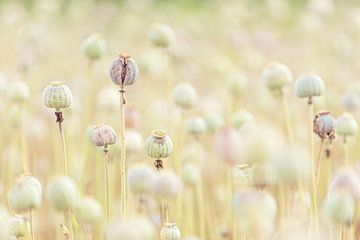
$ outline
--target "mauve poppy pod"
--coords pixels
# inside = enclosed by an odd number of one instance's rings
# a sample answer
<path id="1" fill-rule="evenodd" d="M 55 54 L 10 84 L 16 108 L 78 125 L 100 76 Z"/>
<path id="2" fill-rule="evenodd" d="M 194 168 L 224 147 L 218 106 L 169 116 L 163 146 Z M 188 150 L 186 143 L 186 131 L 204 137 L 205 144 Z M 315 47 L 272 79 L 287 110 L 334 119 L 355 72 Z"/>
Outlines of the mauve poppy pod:
<path id="1" fill-rule="evenodd" d="M 111 79 L 112 80 L 114 84 L 121 86 L 121 85 L 126 86 L 135 84 L 136 81 L 138 77 L 139 71 L 138 66 L 134 59 L 129 56 L 125 55 L 117 58 L 112 62 L 109 72 Z"/>

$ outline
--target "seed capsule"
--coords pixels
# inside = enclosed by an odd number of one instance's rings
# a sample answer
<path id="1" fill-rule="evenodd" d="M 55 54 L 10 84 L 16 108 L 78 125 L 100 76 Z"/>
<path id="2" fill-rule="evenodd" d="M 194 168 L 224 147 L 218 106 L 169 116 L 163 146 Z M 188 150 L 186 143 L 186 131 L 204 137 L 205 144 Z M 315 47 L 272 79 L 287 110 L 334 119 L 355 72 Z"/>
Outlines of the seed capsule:
<path id="1" fill-rule="evenodd" d="M 162 229 L 161 230 L 160 235 L 160 239 L 163 240 L 180 240 L 181 236 L 181 235 L 180 231 L 178 227 L 176 227 L 175 223 L 165 223 Z"/>
<path id="2" fill-rule="evenodd" d="M 124 54 L 117 58 L 113 61 L 109 71 L 110 75 L 111 78 L 114 84 L 121 86 L 134 85 L 138 77 L 138 71 L 139 73 L 138 66 L 134 59 L 129 56 Z"/>
<path id="3" fill-rule="evenodd" d="M 43 94 L 45 105 L 50 108 L 55 108 L 57 112 L 61 110 L 60 109 L 69 107 L 72 101 L 72 93 L 69 87 L 65 85 L 58 81 L 52 81 L 49 86 L 47 86 L 44 90 Z"/>
<path id="4" fill-rule="evenodd" d="M 97 124 L 99 125 L 95 125 L 92 134 L 92 142 L 97 146 L 106 146 L 114 144 L 116 140 L 116 134 L 114 130 L 110 126 L 102 124 Z"/>
<path id="5" fill-rule="evenodd" d="M 127 175 L 129 188 L 132 193 L 137 194 L 148 194 L 153 191 L 156 179 L 156 175 L 154 171 L 150 166 L 144 164 L 134 166 L 128 170 L 128 174 Z"/>
<path id="6" fill-rule="evenodd" d="M 192 85 L 188 83 L 180 83 L 175 86 L 172 92 L 172 98 L 175 104 L 184 109 L 188 109 L 193 107 L 196 103 L 198 98 L 196 91 Z"/>
<path id="7" fill-rule="evenodd" d="M 317 114 L 316 115 L 314 121 L 313 129 L 314 133 L 318 135 L 322 140 L 327 139 L 329 139 L 330 143 L 335 137 L 335 122 L 334 118 L 330 115 L 330 112 L 321 112 Z"/>
<path id="8" fill-rule="evenodd" d="M 301 98 L 307 98 L 317 96 L 319 96 L 323 94 L 325 90 L 325 86 L 323 81 L 319 76 L 313 75 L 308 75 L 310 76 L 305 76 L 301 77 L 296 81 L 295 86 L 295 91 L 297 96 Z"/>
<path id="9" fill-rule="evenodd" d="M 168 135 L 166 135 L 166 131 L 162 130 L 156 130 L 152 132 L 152 133 L 148 138 L 145 143 L 145 151 L 148 156 L 152 158 L 159 159 L 161 159 L 169 157 L 172 153 L 173 149 L 173 145 L 172 141 Z"/>
<path id="10" fill-rule="evenodd" d="M 280 91 L 284 88 L 290 85 L 292 81 L 292 74 L 290 69 L 286 65 L 281 63 L 275 62 L 276 63 L 272 63 L 265 68 L 262 73 L 262 79 L 264 82 L 267 88 L 271 91 Z"/>
<path id="11" fill-rule="evenodd" d="M 75 211 L 76 216 L 78 220 L 82 223 L 89 224 L 94 224 L 99 221 L 100 221 L 103 215 L 103 212 L 101 204 L 96 200 L 92 198 L 88 197 L 83 199 L 82 199 L 79 204 Z"/>
<path id="12" fill-rule="evenodd" d="M 155 233 L 155 229 L 153 225 L 149 220 L 142 218 L 134 218 L 124 221 L 118 221 L 114 222 L 107 226 L 106 233 L 106 239 L 109 240 L 154 240 Z"/>
<path id="13" fill-rule="evenodd" d="M 96 33 L 94 33 L 87 37 L 82 43 L 80 49 L 84 56 L 91 60 L 95 60 L 100 58 L 105 55 L 105 54 L 107 50 L 107 46 L 105 41 L 101 36 L 100 34 Z"/>
<path id="14" fill-rule="evenodd" d="M 19 82 L 15 82 L 9 85 L 8 91 L 7 93 L 10 100 L 16 102 L 22 103 L 29 99 L 30 95 L 30 89 L 27 83 L 23 81 L 17 81 Z"/>
<path id="15" fill-rule="evenodd" d="M 189 134 L 201 134 L 206 132 L 207 128 L 206 123 L 203 119 L 204 118 L 199 117 L 195 117 L 187 120 L 185 124 L 186 130 Z"/>
<path id="16" fill-rule="evenodd" d="M 73 210 L 78 204 L 80 199 L 80 195 L 79 190 L 75 182 L 70 178 L 65 176 L 61 176 L 48 183 L 46 190 L 46 194 L 48 203 L 56 210 L 65 212 L 66 211 Z"/>
<path id="17" fill-rule="evenodd" d="M 172 28 L 169 25 L 157 23 L 152 25 L 149 32 L 148 37 L 152 44 L 156 45 L 154 46 L 166 48 L 168 47 L 174 42 L 175 38 L 175 34 Z"/>
<path id="18" fill-rule="evenodd" d="M 339 191 L 340 192 L 333 192 L 329 193 L 325 201 L 324 206 L 325 215 L 333 222 L 339 224 L 350 224 L 352 221 L 354 217 L 355 213 L 355 202 L 353 197 L 349 194 L 348 193 Z"/>
<path id="19" fill-rule="evenodd" d="M 352 114 L 348 113 L 345 113 L 337 119 L 336 124 L 336 133 L 340 135 L 345 137 L 348 136 L 355 136 L 358 131 L 358 124 L 356 120 Z"/>
<path id="20" fill-rule="evenodd" d="M 228 92 L 234 97 L 238 97 L 242 95 L 246 90 L 248 86 L 248 79 L 244 74 L 238 73 L 232 73 L 227 76 L 227 82 L 226 87 Z"/>
<path id="21" fill-rule="evenodd" d="M 174 172 L 170 171 L 162 171 L 155 181 L 155 185 L 154 190 L 156 195 L 160 197 L 168 198 L 173 199 L 177 197 L 181 189 L 181 181 L 180 179 Z"/>
<path id="22" fill-rule="evenodd" d="M 40 183 L 37 179 L 33 177 L 28 175 L 24 175 L 19 178 L 16 183 L 13 187 L 8 194 L 8 202 L 10 207 L 16 212 L 22 212 L 27 211 L 34 208 L 38 208 L 41 204 L 41 192 L 42 192 Z"/>
<path id="23" fill-rule="evenodd" d="M 19 239 L 25 236 L 26 233 L 27 225 L 25 218 L 21 216 L 14 216 L 9 219 L 9 222 L 10 234 L 18 239 Z"/>
<path id="24" fill-rule="evenodd" d="M 240 162 L 240 148 L 238 147 L 242 146 L 242 142 L 236 129 L 232 128 L 224 128 L 218 132 L 215 137 L 215 149 L 219 157 L 227 163 L 230 164 L 235 164 Z"/>

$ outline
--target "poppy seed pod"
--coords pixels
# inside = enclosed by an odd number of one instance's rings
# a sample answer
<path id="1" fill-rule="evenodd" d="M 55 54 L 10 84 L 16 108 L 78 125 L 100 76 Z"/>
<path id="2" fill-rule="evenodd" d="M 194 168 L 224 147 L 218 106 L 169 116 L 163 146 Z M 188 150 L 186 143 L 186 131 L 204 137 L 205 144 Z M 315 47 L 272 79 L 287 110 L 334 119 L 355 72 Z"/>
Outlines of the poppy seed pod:
<path id="1" fill-rule="evenodd" d="M 125 221 L 117 221 L 112 223 L 107 226 L 106 233 L 106 239 L 109 240 L 154 240 L 155 233 L 155 229 L 152 223 L 146 219 L 142 218 L 133 218 Z"/>
<path id="2" fill-rule="evenodd" d="M 355 118 L 352 114 L 348 113 L 344 113 L 343 115 L 339 117 L 336 121 L 336 133 L 340 135 L 345 137 L 348 136 L 355 136 L 358 131 L 358 124 Z"/>
<path id="3" fill-rule="evenodd" d="M 55 111 L 60 111 L 60 109 L 69 107 L 72 101 L 72 93 L 69 87 L 65 85 L 58 81 L 52 81 L 49 86 L 47 86 L 44 90 L 43 94 L 44 100 L 45 105 L 49 108 L 53 108 L 57 110 Z"/>
<path id="4" fill-rule="evenodd" d="M 175 34 L 173 29 L 169 26 L 165 24 L 155 23 L 150 28 L 148 35 L 148 37 L 152 44 L 153 44 L 158 47 L 168 48 L 174 41 L 175 39 Z"/>
<path id="5" fill-rule="evenodd" d="M 205 124 L 206 122 L 206 127 L 207 131 L 213 133 L 219 129 L 224 126 L 225 121 L 221 114 L 214 111 L 207 113 L 204 118 Z"/>
<path id="6" fill-rule="evenodd" d="M 93 224 L 101 220 L 102 216 L 103 216 L 103 212 L 101 204 L 96 200 L 92 198 L 88 197 L 83 199 L 82 199 L 76 208 L 75 211 L 76 216 L 79 221 L 79 222 L 87 224 Z"/>
<path id="7" fill-rule="evenodd" d="M 271 91 L 281 91 L 286 87 L 290 85 L 292 81 L 292 75 L 291 71 L 288 67 L 287 65 L 281 63 L 275 62 L 270 64 L 262 71 L 262 75 L 261 77 L 264 82 L 266 87 Z"/>
<path id="8" fill-rule="evenodd" d="M 345 192 L 340 191 L 338 192 L 333 192 L 329 193 L 325 201 L 324 206 L 325 215 L 334 223 L 339 224 L 351 224 L 355 214 L 355 201 L 353 197 L 349 194 Z"/>
<path id="9" fill-rule="evenodd" d="M 134 107 L 127 107 L 125 111 L 125 127 L 128 128 L 133 128 L 137 127 L 140 123 L 141 119 L 141 115 L 138 109 Z"/>
<path id="10" fill-rule="evenodd" d="M 22 212 L 27 211 L 34 208 L 38 208 L 41 204 L 41 195 L 42 191 L 40 183 L 37 179 L 31 176 L 27 175 L 22 175 L 17 181 L 13 187 L 8 194 L 8 202 L 10 207 L 16 212 Z"/>
<path id="11" fill-rule="evenodd" d="M 206 123 L 203 119 L 204 118 L 198 117 L 193 117 L 195 118 L 191 118 L 186 121 L 185 124 L 186 131 L 190 134 L 201 134 L 206 132 L 207 128 Z"/>
<path id="12" fill-rule="evenodd" d="M 156 179 L 156 175 L 154 171 L 150 166 L 144 164 L 140 164 L 135 166 L 134 166 L 129 169 L 127 174 L 128 184 L 130 191 L 135 194 L 148 194 L 152 192 L 155 184 Z"/>
<path id="13" fill-rule="evenodd" d="M 102 146 L 106 147 L 115 143 L 117 137 L 115 131 L 110 126 L 102 124 L 97 124 L 96 126 L 95 124 L 92 134 L 92 141 L 95 145 L 100 147 Z"/>
<path id="14" fill-rule="evenodd" d="M 215 137 L 215 148 L 217 153 L 220 158 L 229 164 L 235 164 L 240 162 L 240 150 L 241 142 L 240 137 L 237 131 L 233 128 L 224 128 L 218 132 Z"/>
<path id="15" fill-rule="evenodd" d="M 66 211 L 72 210 L 77 206 L 79 202 L 80 196 L 79 190 L 76 184 L 71 178 L 65 176 L 61 176 L 49 182 L 46 189 L 46 195 L 48 203 L 56 210 L 65 212 Z"/>
<path id="16" fill-rule="evenodd" d="M 194 107 L 198 99 L 198 97 L 196 91 L 192 85 L 188 83 L 184 82 L 180 83 L 178 83 L 174 88 L 171 93 L 172 99 L 176 105 L 184 109 L 188 109 Z"/>
<path id="17" fill-rule="evenodd" d="M 145 143 L 145 152 L 149 157 L 157 159 L 162 159 L 168 157 L 172 154 L 173 148 L 173 144 L 171 139 L 167 134 L 166 136 L 166 131 L 162 130 L 156 130 L 152 132 L 152 133 L 148 138 Z"/>
<path id="18" fill-rule="evenodd" d="M 330 115 L 330 112 L 320 112 L 315 115 L 314 123 L 313 126 L 314 130 L 313 128 L 314 133 L 318 135 L 322 140 L 327 139 L 331 142 L 335 137 L 335 122 L 334 118 Z"/>
<path id="19" fill-rule="evenodd" d="M 27 230 L 27 225 L 25 217 L 21 216 L 14 216 L 9 219 L 9 224 L 10 234 L 11 236 L 15 236 L 18 239 L 25 236 Z"/>
<path id="20" fill-rule="evenodd" d="M 182 169 L 182 173 L 181 175 L 184 183 L 190 186 L 192 186 L 197 185 L 201 178 L 200 175 L 200 169 L 194 165 L 190 163 L 185 163 Z"/>
<path id="21" fill-rule="evenodd" d="M 9 86 L 7 94 L 10 100 L 16 102 L 22 103 L 29 99 L 30 95 L 30 89 L 27 83 L 23 81 L 19 81 L 11 84 Z"/>
<path id="22" fill-rule="evenodd" d="M 105 55 L 105 54 L 107 50 L 107 46 L 105 41 L 101 36 L 101 35 L 97 33 L 92 34 L 86 38 L 84 40 L 81 45 L 80 49 L 84 56 L 91 60 L 95 60 L 100 58 Z"/>
<path id="23" fill-rule="evenodd" d="M 121 56 L 117 58 L 112 62 L 109 73 L 112 80 L 114 84 L 121 86 L 126 86 L 135 84 L 136 80 L 137 80 L 139 71 L 138 66 L 134 59 L 132 58 L 128 55 L 121 55 Z"/>
<path id="24" fill-rule="evenodd" d="M 126 152 L 134 154 L 140 152 L 143 150 L 144 142 L 143 136 L 138 132 L 135 130 L 129 129 L 125 131 L 126 147 Z"/>
<path id="25" fill-rule="evenodd" d="M 237 129 L 239 129 L 246 124 L 254 122 L 255 118 L 253 115 L 245 110 L 240 110 L 232 114 L 231 119 L 232 125 Z"/>
<path id="26" fill-rule="evenodd" d="M 181 235 L 180 231 L 178 227 L 176 227 L 175 223 L 164 223 L 164 225 L 161 230 L 160 233 L 160 239 L 163 240 L 179 240 L 181 239 Z"/>
<path id="27" fill-rule="evenodd" d="M 329 191 L 331 192 L 336 191 L 341 191 L 350 193 L 356 200 L 360 200 L 360 191 L 359 187 L 360 183 L 360 177 L 357 172 L 356 172 L 352 169 L 345 169 L 343 170 L 338 171 L 340 172 L 335 173 L 331 179 Z"/>
<path id="28" fill-rule="evenodd" d="M 160 197 L 171 198 L 173 198 L 172 199 L 177 197 L 181 189 L 181 181 L 179 177 L 174 173 L 171 171 L 162 171 L 157 177 L 155 183 L 154 190 L 156 195 Z"/>
<path id="29" fill-rule="evenodd" d="M 295 84 L 295 91 L 297 96 L 301 98 L 308 98 L 316 96 L 319 96 L 323 94 L 325 90 L 325 86 L 323 80 L 318 76 L 314 75 L 311 75 L 307 76 L 303 76 L 298 79 Z"/>
<path id="30" fill-rule="evenodd" d="M 238 73 L 232 73 L 227 76 L 227 82 L 226 87 L 228 92 L 234 97 L 238 97 L 242 95 L 245 92 L 248 85 L 248 79 L 244 74 Z"/>

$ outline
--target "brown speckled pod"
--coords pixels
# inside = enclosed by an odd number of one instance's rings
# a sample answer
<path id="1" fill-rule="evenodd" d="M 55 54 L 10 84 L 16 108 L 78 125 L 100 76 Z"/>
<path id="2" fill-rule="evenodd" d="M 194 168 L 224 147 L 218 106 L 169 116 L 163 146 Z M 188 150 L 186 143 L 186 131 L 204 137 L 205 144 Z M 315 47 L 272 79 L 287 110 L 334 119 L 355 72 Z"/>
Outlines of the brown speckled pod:
<path id="1" fill-rule="evenodd" d="M 127 86 L 128 85 L 133 85 L 136 81 L 138 77 L 138 71 L 139 73 L 138 67 L 134 59 L 124 55 L 117 58 L 112 62 L 109 73 L 112 80 L 114 84 Z"/>

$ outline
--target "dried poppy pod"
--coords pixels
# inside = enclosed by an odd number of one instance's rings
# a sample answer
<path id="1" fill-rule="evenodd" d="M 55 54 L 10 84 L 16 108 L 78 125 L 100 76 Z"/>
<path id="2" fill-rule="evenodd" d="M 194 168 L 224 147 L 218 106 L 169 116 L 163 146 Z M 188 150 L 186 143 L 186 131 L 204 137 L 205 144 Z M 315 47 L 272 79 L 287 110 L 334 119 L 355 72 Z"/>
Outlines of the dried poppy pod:
<path id="1" fill-rule="evenodd" d="M 19 239 L 25 236 L 27 229 L 27 227 L 26 218 L 22 216 L 16 215 L 9 219 L 9 227 L 11 236 L 15 236 L 18 240 Z"/>
<path id="2" fill-rule="evenodd" d="M 352 114 L 348 113 L 344 113 L 343 115 L 339 117 L 336 121 L 336 133 L 344 137 L 345 140 L 347 136 L 355 136 L 358 131 L 358 124 L 355 118 Z"/>
<path id="3" fill-rule="evenodd" d="M 61 176 L 49 182 L 46 189 L 46 195 L 48 203 L 52 206 L 55 210 L 64 212 L 72 210 L 78 205 L 80 198 L 80 193 L 78 188 L 75 182 L 70 178 L 65 176 Z"/>
<path id="4" fill-rule="evenodd" d="M 303 76 L 298 79 L 295 84 L 295 91 L 297 96 L 301 98 L 309 98 L 322 95 L 323 94 L 325 90 L 325 86 L 323 81 L 319 76 L 313 75 L 309 75 L 307 76 Z"/>
<path id="5" fill-rule="evenodd" d="M 97 146 L 102 147 L 106 147 L 115 143 L 116 139 L 116 134 L 114 130 L 114 129 L 107 125 L 101 124 L 97 124 L 96 126 L 95 124 L 92 134 L 92 142 Z"/>
<path id="6" fill-rule="evenodd" d="M 163 240 L 180 240 L 181 238 L 181 234 L 179 228 L 174 224 L 176 223 L 164 223 L 164 225 L 161 230 L 160 233 L 160 239 Z"/>
<path id="7" fill-rule="evenodd" d="M 60 112 L 61 109 L 69 107 L 72 101 L 72 93 L 69 87 L 65 85 L 58 81 L 52 81 L 49 86 L 46 87 L 43 92 L 44 102 L 47 107 L 56 109 L 57 112 Z"/>
<path id="8" fill-rule="evenodd" d="M 10 207 L 16 212 L 23 212 L 28 211 L 32 209 L 37 208 L 41 205 L 41 195 L 42 191 L 40 183 L 37 179 L 31 176 L 27 175 L 22 175 L 17 181 L 13 187 L 8 194 L 8 202 Z"/>
<path id="9" fill-rule="evenodd" d="M 266 87 L 271 91 L 274 92 L 279 91 L 281 92 L 284 88 L 289 86 L 291 84 L 292 80 L 292 75 L 291 71 L 288 66 L 282 63 L 275 62 L 270 64 L 262 71 L 262 75 L 261 77 L 264 82 Z"/>
<path id="10" fill-rule="evenodd" d="M 335 138 L 335 121 L 333 117 L 331 116 L 330 112 L 320 112 L 315 115 L 313 126 L 313 129 L 314 133 L 318 135 L 322 141 L 323 140 L 328 139 L 331 144 L 332 140 Z"/>
<path id="11" fill-rule="evenodd" d="M 165 24 L 158 23 L 154 23 L 150 28 L 148 35 L 148 37 L 151 43 L 158 47 L 168 48 L 174 41 L 176 37 L 175 38 L 175 33 L 173 29 L 169 26 Z"/>
<path id="12" fill-rule="evenodd" d="M 84 40 L 81 45 L 80 49 L 84 56 L 87 58 L 91 60 L 95 60 L 100 58 L 106 54 L 107 48 L 106 42 L 99 33 L 94 33 L 92 34 L 86 38 Z"/>
<path id="13" fill-rule="evenodd" d="M 158 169 L 162 169 L 163 167 L 162 161 L 161 159 L 169 157 L 172 153 L 173 149 L 173 144 L 171 139 L 167 134 L 166 136 L 166 131 L 162 130 L 156 130 L 152 132 L 152 133 L 148 138 L 145 143 L 145 152 L 149 157 L 154 158 L 156 159 L 155 164 L 156 168 Z"/>
<path id="14" fill-rule="evenodd" d="M 138 77 L 139 69 L 138 71 L 138 66 L 134 59 L 130 57 L 131 56 L 126 54 L 122 54 L 112 62 L 109 73 L 112 80 L 114 84 L 121 86 L 124 86 L 133 85 L 136 81 Z"/>

